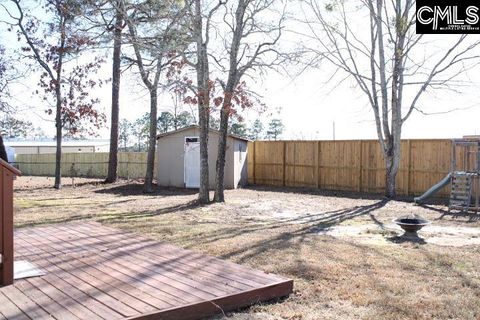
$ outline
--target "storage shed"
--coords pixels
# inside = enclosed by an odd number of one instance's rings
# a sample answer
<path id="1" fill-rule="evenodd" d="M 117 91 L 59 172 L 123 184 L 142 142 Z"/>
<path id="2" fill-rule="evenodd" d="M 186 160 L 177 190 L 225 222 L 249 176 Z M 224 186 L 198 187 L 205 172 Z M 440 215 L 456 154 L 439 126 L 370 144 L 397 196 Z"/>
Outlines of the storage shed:
<path id="1" fill-rule="evenodd" d="M 161 134 L 157 136 L 157 154 L 158 166 L 157 183 L 161 186 L 195 188 L 199 188 L 200 180 L 200 160 L 199 127 L 194 125 L 174 131 Z M 234 135 L 228 135 L 227 142 L 225 172 L 225 189 L 234 189 L 246 185 L 247 181 L 247 148 L 248 140 L 244 138 Z M 211 129 L 209 135 L 209 141 L 208 145 L 209 155 L 209 176 L 210 188 L 214 189 L 215 177 L 215 170 L 218 148 L 219 131 Z"/>

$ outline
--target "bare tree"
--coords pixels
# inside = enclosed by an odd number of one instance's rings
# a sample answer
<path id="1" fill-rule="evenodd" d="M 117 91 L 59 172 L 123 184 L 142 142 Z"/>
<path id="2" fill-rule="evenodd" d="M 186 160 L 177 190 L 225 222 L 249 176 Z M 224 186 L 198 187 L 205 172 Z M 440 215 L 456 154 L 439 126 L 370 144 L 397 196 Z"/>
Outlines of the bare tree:
<path id="1" fill-rule="evenodd" d="M 120 93 L 121 67 L 121 58 L 122 36 L 124 25 L 123 13 L 124 9 L 124 5 L 123 0 L 116 0 L 112 2 L 115 12 L 115 20 L 111 29 L 113 29 L 113 46 L 112 69 L 112 86 L 111 119 L 110 146 L 109 155 L 109 160 L 107 176 L 105 182 L 110 183 L 115 182 L 118 178 L 118 174 L 117 170 L 118 164 L 119 125 L 119 119 L 120 101 L 119 103 Z"/>
<path id="2" fill-rule="evenodd" d="M 5 112 L 7 108 L 7 104 L 6 100 L 8 95 L 8 82 L 5 75 L 7 70 L 7 64 L 4 57 L 4 53 L 5 49 L 0 46 L 0 112 Z M 6 152 L 2 136 L 2 130 L 0 130 L 0 159 L 8 161 Z"/>
<path id="3" fill-rule="evenodd" d="M 18 77 L 19 77 L 18 72 L 15 68 L 15 63 L 8 56 L 4 47 L 0 43 L 0 114 L 4 114 L 11 113 L 13 109 L 9 102 L 10 96 L 10 92 L 9 88 L 12 82 Z"/>
<path id="4" fill-rule="evenodd" d="M 218 120 L 218 129 L 222 130 L 219 140 L 219 152 L 217 156 L 215 197 L 215 201 L 223 201 L 224 168 L 229 117 L 237 113 L 236 108 L 244 108 L 252 106 L 258 99 L 247 87 L 245 81 L 241 79 L 250 71 L 254 71 L 275 65 L 279 60 L 280 55 L 275 49 L 281 34 L 282 26 L 285 17 L 283 9 L 283 1 L 265 0 L 227 0 L 211 1 L 191 0 L 190 13 L 192 20 L 191 33 L 195 46 L 191 51 L 184 54 L 184 63 L 195 69 L 196 73 L 196 86 L 190 81 L 184 81 L 183 85 L 187 87 L 194 93 L 194 97 L 186 96 L 184 100 L 187 104 L 197 104 L 200 132 L 200 176 L 199 203 L 209 203 L 209 180 L 208 151 L 209 129 L 217 127 L 212 121 L 217 119 L 211 113 L 216 107 L 220 107 L 220 116 L 223 120 Z M 279 13 L 279 20 L 271 23 L 272 13 Z M 217 73 L 223 75 L 212 79 L 212 73 Z M 216 94 L 219 85 L 222 91 L 220 95 Z M 273 12 L 280 6 L 280 12 Z M 220 79 L 226 74 L 226 79 Z M 210 43 L 213 38 L 214 42 Z"/>
<path id="5" fill-rule="evenodd" d="M 173 125 L 175 130 L 197 123 L 196 118 L 196 114 L 193 105 L 188 103 L 189 109 L 187 112 L 184 108 L 187 104 L 185 103 L 185 99 L 188 87 L 184 85 L 184 81 L 178 76 L 175 78 L 167 76 L 170 82 L 174 84 L 169 86 L 170 95 L 172 99 L 173 103 L 172 113 L 173 115 Z M 177 74 L 176 70 L 172 71 Z M 181 73 L 182 69 L 177 72 Z"/>
<path id="6" fill-rule="evenodd" d="M 118 180 L 118 174 L 117 170 L 118 166 L 119 131 L 120 94 L 121 68 L 122 33 L 125 27 L 125 22 L 123 18 L 123 13 L 125 4 L 125 0 L 83 0 L 84 4 L 87 9 L 81 18 L 84 25 L 84 31 L 89 33 L 90 37 L 98 40 L 97 46 L 102 48 L 106 45 L 109 46 L 113 39 L 112 62 L 111 107 L 111 117 L 110 136 L 109 157 L 107 173 L 105 183 L 112 183 Z"/>
<path id="7" fill-rule="evenodd" d="M 199 119 L 200 134 L 199 138 L 200 142 L 200 184 L 198 201 L 202 204 L 210 202 L 209 191 L 209 178 L 208 155 L 209 122 L 210 104 L 210 92 L 211 86 L 208 54 L 207 50 L 210 38 L 210 33 L 211 19 L 213 14 L 221 4 L 221 1 L 212 9 L 206 17 L 203 16 L 203 13 L 201 0 L 194 0 L 194 13 L 193 34 L 196 44 L 196 56 L 197 60 L 195 65 L 197 74 L 198 115 Z M 205 36 L 203 34 L 205 26 Z M 204 20 L 206 21 L 204 27 Z"/>
<path id="8" fill-rule="evenodd" d="M 220 130 L 216 168 L 215 194 L 214 201 L 224 203 L 224 175 L 227 139 L 230 118 L 236 111 L 234 107 L 235 102 L 243 107 L 247 106 L 252 102 L 247 97 L 245 90 L 242 90 L 242 79 L 246 73 L 253 70 L 257 72 L 261 69 L 270 68 L 277 65 L 282 59 L 277 47 L 284 26 L 285 16 L 283 1 L 273 0 L 236 0 L 233 5 L 226 5 L 224 21 L 229 34 L 224 41 L 228 55 L 228 75 L 226 81 L 221 81 L 223 91 L 222 106 L 220 112 Z M 270 24 L 267 20 L 273 20 Z M 216 59 L 221 65 L 220 59 Z"/>
<path id="9" fill-rule="evenodd" d="M 210 103 L 210 94 L 213 86 L 213 82 L 210 78 L 210 70 L 208 49 L 212 28 L 212 19 L 214 15 L 218 10 L 227 0 L 219 0 L 212 3 L 206 3 L 202 0 L 190 0 L 188 4 L 189 16 L 191 19 L 191 35 L 195 48 L 192 54 L 194 62 L 190 61 L 186 54 L 184 61 L 196 70 L 196 86 L 188 85 L 195 94 L 196 98 L 190 101 L 195 101 L 197 105 L 198 111 L 200 154 L 200 183 L 198 200 L 200 204 L 206 204 L 210 202 L 209 191 L 208 143 L 209 135 Z"/>
<path id="10" fill-rule="evenodd" d="M 128 151 L 128 148 L 131 134 L 133 133 L 132 127 L 132 123 L 131 123 L 126 119 L 122 119 L 119 123 L 119 141 L 123 146 L 123 151 L 126 152 Z"/>
<path id="11" fill-rule="evenodd" d="M 96 72 L 100 66 L 101 60 L 97 59 L 90 63 L 73 66 L 67 73 L 65 64 L 69 62 L 69 58 L 77 57 L 83 48 L 93 45 L 91 41 L 84 33 L 79 31 L 76 18 L 82 16 L 84 8 L 82 1 L 56 0 L 48 0 L 44 1 L 45 14 L 50 17 L 50 22 L 43 22 L 32 15 L 26 15 L 26 11 L 20 0 L 10 0 L 17 12 L 13 13 L 5 6 L 1 6 L 12 21 L 11 26 L 17 27 L 19 39 L 24 39 L 27 45 L 21 50 L 29 58 L 34 60 L 42 71 L 40 78 L 39 86 L 44 90 L 44 101 L 48 100 L 47 96 L 53 96 L 55 104 L 56 145 L 55 188 L 61 188 L 61 173 L 62 139 L 63 130 L 67 129 L 70 133 L 75 134 L 82 128 L 82 124 L 86 126 L 92 124 L 97 127 L 103 124 L 104 116 L 95 110 L 94 106 L 98 103 L 98 99 L 89 99 L 89 91 L 102 82 L 89 81 L 87 74 Z M 47 109 L 48 114 L 54 113 L 52 109 Z"/>
<path id="12" fill-rule="evenodd" d="M 415 0 L 394 0 L 390 2 L 382 0 L 360 0 L 351 2 L 335 1 L 327 4 L 316 0 L 306 0 L 305 21 L 310 30 L 305 41 L 316 45 L 308 46 L 309 52 L 315 53 L 311 63 L 315 64 L 322 59 L 329 62 L 352 79 L 365 95 L 373 112 L 378 138 L 384 158 L 386 169 L 386 185 L 385 196 L 396 197 L 396 179 L 401 157 L 401 134 L 403 125 L 414 111 L 423 111 L 419 105 L 420 98 L 427 90 L 442 88 L 451 89 L 456 84 L 460 76 L 478 63 L 479 54 L 478 49 L 480 42 L 465 35 L 444 37 L 442 45 L 431 50 L 431 55 L 424 54 L 430 50 L 423 36 L 415 33 Z M 354 21 L 359 21 L 358 27 L 354 26 Z"/>
<path id="13" fill-rule="evenodd" d="M 148 2 L 132 5 L 124 14 L 128 28 L 128 43 L 132 45 L 135 57 L 131 60 L 138 68 L 142 81 L 149 92 L 150 98 L 150 118 L 147 163 L 147 167 L 144 188 L 144 192 L 149 193 L 153 192 L 153 180 L 157 130 L 157 123 L 158 91 L 162 72 L 171 62 L 175 58 L 177 49 L 183 45 L 183 41 L 180 35 L 181 31 L 181 20 L 183 16 L 183 8 L 178 6 L 175 1 L 157 2 L 146 1 Z"/>
<path id="14" fill-rule="evenodd" d="M 17 110 L 9 103 L 9 99 L 11 98 L 9 89 L 11 84 L 18 79 L 25 75 L 16 68 L 16 63 L 8 56 L 4 47 L 0 44 L 0 115 L 4 119 L 0 121 L 0 158 L 8 162 L 8 158 L 3 140 L 3 134 L 7 135 L 7 137 L 15 135 L 17 130 L 19 129 L 26 134 L 27 128 L 31 128 L 32 124 L 28 122 L 21 121 L 13 117 L 13 113 Z"/>

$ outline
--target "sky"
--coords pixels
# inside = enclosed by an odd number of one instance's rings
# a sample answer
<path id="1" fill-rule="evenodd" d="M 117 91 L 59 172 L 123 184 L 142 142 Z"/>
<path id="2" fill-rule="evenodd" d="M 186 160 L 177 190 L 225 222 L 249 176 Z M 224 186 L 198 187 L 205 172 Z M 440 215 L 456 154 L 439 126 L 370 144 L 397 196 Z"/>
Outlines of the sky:
<path id="1" fill-rule="evenodd" d="M 270 71 L 247 82 L 260 96 L 269 109 L 262 115 L 252 109 L 242 113 L 248 124 L 259 118 L 264 121 L 264 127 L 272 117 L 281 118 L 286 128 L 282 139 L 377 139 L 376 132 L 371 109 L 363 93 L 350 81 L 330 80 L 335 70 L 327 64 L 323 64 L 318 68 L 311 68 L 299 74 L 293 66 L 287 74 Z M 471 86 L 461 88 L 461 92 L 443 91 L 427 92 L 420 101 L 423 110 L 432 113 L 441 113 L 428 116 L 415 112 L 403 127 L 403 138 L 413 139 L 422 138 L 456 138 L 466 135 L 480 134 L 480 75 L 470 79 Z M 32 92 L 38 77 L 33 73 L 29 79 L 22 80 L 22 84 L 16 85 L 12 90 L 20 110 L 19 116 L 32 122 L 43 129 L 49 136 L 54 134 L 54 124 L 44 112 L 46 108 Z M 121 94 L 121 117 L 133 121 L 149 110 L 147 92 L 139 85 L 140 79 L 137 74 L 127 72 L 122 79 Z M 100 109 L 110 118 L 109 110 L 111 102 L 111 89 L 108 85 L 91 93 L 101 99 Z M 168 95 L 161 95 L 159 102 L 159 112 L 172 110 L 172 103 Z M 111 69 L 108 61 L 101 70 L 101 77 L 110 78 Z M 434 38 L 436 44 L 451 41 L 451 34 Z M 99 138 L 109 138 L 108 122 L 106 127 L 99 131 Z M 470 73 L 480 74 L 479 69 Z M 34 107 L 33 113 L 31 107 L 33 103 Z M 354 23 L 361 23 L 360 19 Z"/>

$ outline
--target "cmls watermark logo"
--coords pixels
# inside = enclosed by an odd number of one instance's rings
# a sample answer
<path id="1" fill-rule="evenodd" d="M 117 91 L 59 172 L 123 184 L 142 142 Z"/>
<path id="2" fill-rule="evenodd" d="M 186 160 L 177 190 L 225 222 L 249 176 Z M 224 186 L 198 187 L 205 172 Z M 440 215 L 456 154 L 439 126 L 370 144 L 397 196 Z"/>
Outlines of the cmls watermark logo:
<path id="1" fill-rule="evenodd" d="M 455 1 L 435 0 L 416 0 L 416 34 L 468 34 L 466 33 L 480 34 L 480 0 L 459 0 Z"/>

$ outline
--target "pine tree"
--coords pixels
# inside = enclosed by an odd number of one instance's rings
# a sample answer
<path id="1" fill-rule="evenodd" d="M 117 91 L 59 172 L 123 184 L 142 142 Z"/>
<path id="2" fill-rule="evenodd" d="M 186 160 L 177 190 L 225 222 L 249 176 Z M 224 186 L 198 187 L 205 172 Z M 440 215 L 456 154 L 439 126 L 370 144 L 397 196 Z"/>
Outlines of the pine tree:
<path id="1" fill-rule="evenodd" d="M 267 133 L 266 138 L 269 139 L 277 140 L 282 134 L 284 130 L 284 126 L 281 120 L 282 119 L 272 119 L 269 124 L 269 127 Z"/>
<path id="2" fill-rule="evenodd" d="M 249 139 L 253 140 L 257 140 L 261 138 L 262 133 L 264 129 L 263 123 L 258 119 L 256 119 L 249 130 L 249 136 L 248 134 Z"/>

